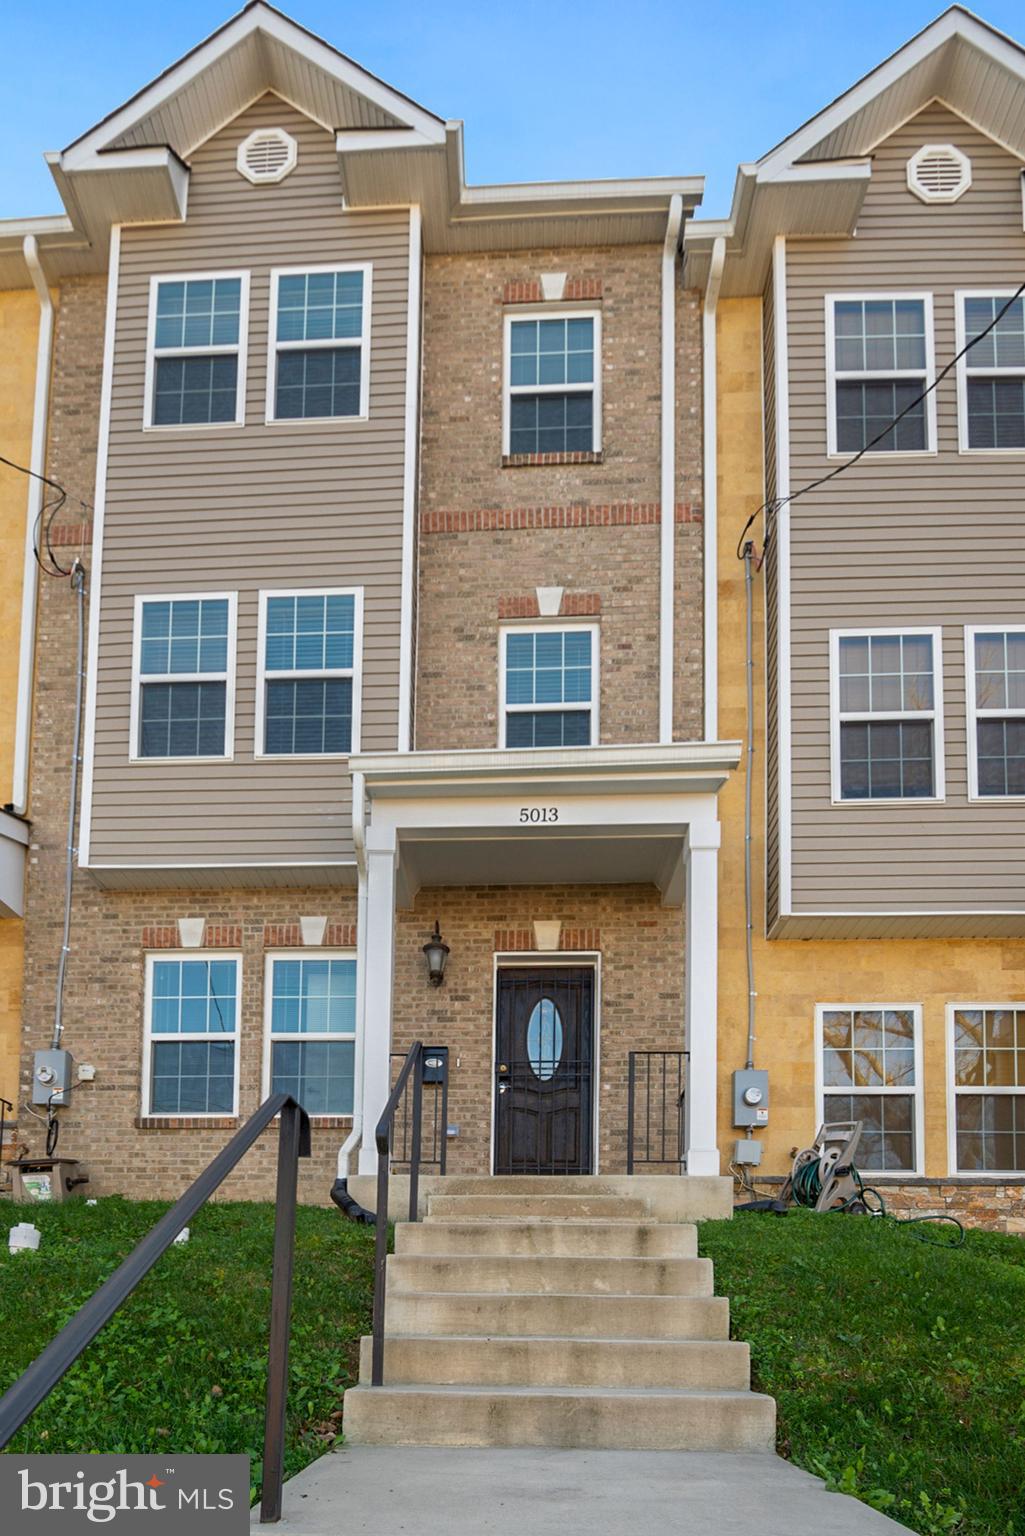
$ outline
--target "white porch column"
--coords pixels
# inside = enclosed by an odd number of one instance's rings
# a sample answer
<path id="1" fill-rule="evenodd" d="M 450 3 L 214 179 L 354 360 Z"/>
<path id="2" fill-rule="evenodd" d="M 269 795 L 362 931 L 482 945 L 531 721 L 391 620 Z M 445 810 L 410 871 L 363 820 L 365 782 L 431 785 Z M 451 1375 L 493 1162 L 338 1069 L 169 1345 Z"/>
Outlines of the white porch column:
<path id="1" fill-rule="evenodd" d="M 377 1169 L 375 1129 L 390 1092 L 390 1055 L 392 1019 L 396 868 L 397 859 L 396 836 L 393 828 L 371 828 L 366 833 L 367 886 L 365 934 L 359 935 L 359 942 L 365 946 L 366 993 L 363 1059 L 363 1131 L 359 1162 L 359 1174 L 374 1174 Z"/>
<path id="2" fill-rule="evenodd" d="M 690 824 L 686 854 L 685 1039 L 689 1055 L 685 1100 L 686 1171 L 690 1175 L 719 1175 L 720 1164 L 716 1133 L 717 1079 L 717 977 L 718 953 L 717 892 L 717 861 L 720 842 L 720 823 L 710 819 Z"/>

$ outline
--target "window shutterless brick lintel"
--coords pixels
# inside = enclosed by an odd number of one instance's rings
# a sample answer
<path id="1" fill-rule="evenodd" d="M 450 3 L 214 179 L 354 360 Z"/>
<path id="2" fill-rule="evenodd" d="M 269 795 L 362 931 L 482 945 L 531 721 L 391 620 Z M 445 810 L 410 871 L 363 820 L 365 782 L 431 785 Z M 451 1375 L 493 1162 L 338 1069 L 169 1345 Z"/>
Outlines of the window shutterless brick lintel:
<path id="1" fill-rule="evenodd" d="M 601 951 L 601 929 L 594 927 L 567 927 L 563 926 L 560 937 L 559 950 L 567 952 Z M 494 930 L 494 948 L 497 953 L 532 952 L 536 950 L 535 934 L 532 929 Z"/>
<path id="2" fill-rule="evenodd" d="M 529 619 L 539 617 L 539 607 L 536 595 L 532 594 L 500 596 L 498 602 L 498 620 Z M 599 593 L 567 593 L 562 597 L 558 618 L 601 615 L 602 601 Z"/>
<path id="3" fill-rule="evenodd" d="M 176 923 L 163 925 L 153 924 L 142 927 L 141 946 L 144 950 L 181 949 L 180 933 Z M 222 924 L 208 923 L 204 931 L 202 948 L 222 948 L 236 950 L 242 948 L 242 928 L 240 924 Z"/>
<path id="4" fill-rule="evenodd" d="M 272 949 L 298 947 L 303 947 L 302 931 L 299 921 L 289 923 L 265 924 L 263 932 L 263 947 Z M 355 924 L 340 923 L 336 922 L 327 924 L 323 944 L 323 948 L 354 948 L 357 941 Z"/>
<path id="5" fill-rule="evenodd" d="M 420 530 L 422 535 L 448 533 L 486 532 L 621 526 L 659 525 L 661 518 L 660 505 L 656 502 L 534 506 L 511 508 L 491 508 L 463 511 L 444 510 L 421 513 Z M 701 523 L 703 519 L 701 507 L 688 503 L 677 503 L 673 513 L 677 524 Z"/>
<path id="6" fill-rule="evenodd" d="M 503 305 L 522 304 L 537 304 L 545 302 L 540 280 L 507 281 L 502 291 L 500 301 Z M 603 283 L 600 277 L 567 279 L 559 303 L 597 300 L 603 297 Z"/>

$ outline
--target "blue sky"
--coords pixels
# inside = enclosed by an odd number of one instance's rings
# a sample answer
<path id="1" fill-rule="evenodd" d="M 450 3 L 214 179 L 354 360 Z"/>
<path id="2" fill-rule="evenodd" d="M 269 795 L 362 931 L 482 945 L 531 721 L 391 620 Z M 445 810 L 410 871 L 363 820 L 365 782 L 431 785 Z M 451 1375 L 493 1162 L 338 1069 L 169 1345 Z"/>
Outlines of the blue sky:
<path id="1" fill-rule="evenodd" d="M 369 69 L 441 115 L 465 119 L 468 180 L 473 182 L 632 175 L 705 174 L 704 217 L 727 213 L 737 161 L 757 158 L 938 14 L 942 0 L 630 0 L 597 0 L 560 6 L 528 0 L 502 7 L 477 0 L 392 0 L 387 4 L 343 5 L 334 0 L 290 0 L 283 8 Z M 0 218 L 60 212 L 60 202 L 41 155 L 63 147 L 222 23 L 238 7 L 229 0 L 177 0 L 166 7 L 129 0 L 50 0 L 46 6 L 4 0 L 4 60 L 0 70 L 0 134 L 6 147 L 0 177 Z M 990 0 L 983 14 L 992 24 L 1025 39 L 1025 17 L 1019 0 Z"/>

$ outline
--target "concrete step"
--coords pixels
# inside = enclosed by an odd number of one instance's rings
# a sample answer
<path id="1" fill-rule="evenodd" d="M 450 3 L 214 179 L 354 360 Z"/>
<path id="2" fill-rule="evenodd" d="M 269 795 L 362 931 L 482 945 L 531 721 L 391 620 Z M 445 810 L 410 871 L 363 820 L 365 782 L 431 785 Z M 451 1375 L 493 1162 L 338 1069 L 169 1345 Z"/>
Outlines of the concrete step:
<path id="1" fill-rule="evenodd" d="M 676 1339 L 727 1339 L 729 1332 L 729 1304 L 723 1297 L 584 1295 L 577 1293 L 522 1295 L 446 1292 L 409 1292 L 394 1289 L 387 1294 L 386 1335 L 449 1335 L 557 1337 L 601 1339 L 613 1338 Z"/>
<path id="2" fill-rule="evenodd" d="M 387 1262 L 388 1291 L 503 1293 L 529 1296 L 572 1293 L 623 1296 L 711 1296 L 713 1289 L 712 1263 L 706 1258 L 622 1258 L 530 1256 L 468 1256 L 462 1257 L 393 1255 Z"/>
<path id="3" fill-rule="evenodd" d="M 474 1195 L 485 1194 L 526 1196 L 561 1195 L 629 1194 L 629 1190 L 624 1188 L 624 1179 L 594 1175 L 449 1175 L 444 1178 L 444 1193 L 456 1195 Z"/>
<path id="4" fill-rule="evenodd" d="M 426 1337 L 386 1338 L 384 1371 L 386 1383 L 511 1386 L 669 1387 L 695 1389 L 747 1389 L 750 1383 L 749 1350 L 746 1343 L 727 1340 L 574 1339 L 519 1337 Z M 360 1380 L 370 1382 L 372 1338 L 361 1340 Z"/>
<path id="5" fill-rule="evenodd" d="M 746 1392 L 671 1390 L 611 1391 L 605 1388 L 448 1386 L 353 1387 L 345 1395 L 343 1428 L 347 1440 L 358 1445 L 508 1446 L 574 1447 L 578 1448 L 771 1452 L 774 1446 L 775 1405 L 771 1399 Z"/>
<path id="6" fill-rule="evenodd" d="M 427 1200 L 427 1219 L 488 1220 L 524 1219 L 533 1221 L 602 1220 L 639 1221 L 650 1215 L 647 1201 L 640 1198 L 598 1194 L 577 1196 L 553 1194 L 532 1196 L 483 1194 L 459 1195 L 430 1193 Z"/>
<path id="7" fill-rule="evenodd" d="M 400 1223 L 395 1230 L 395 1251 L 402 1255 L 429 1255 L 588 1256 L 618 1258 L 683 1258 L 697 1256 L 697 1234 L 694 1225 L 672 1225 L 649 1222 L 578 1222 L 562 1225 L 553 1222 L 523 1221 L 445 1221 L 434 1219 L 426 1223 Z"/>

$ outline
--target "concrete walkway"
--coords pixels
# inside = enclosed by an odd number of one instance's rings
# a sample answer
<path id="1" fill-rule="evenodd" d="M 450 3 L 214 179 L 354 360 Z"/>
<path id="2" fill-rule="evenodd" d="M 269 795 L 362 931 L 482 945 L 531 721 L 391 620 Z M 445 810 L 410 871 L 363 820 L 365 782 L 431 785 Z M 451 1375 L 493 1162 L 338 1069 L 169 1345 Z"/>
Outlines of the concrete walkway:
<path id="1" fill-rule="evenodd" d="M 827 1493 L 819 1480 L 771 1454 L 581 1450 L 346 1447 L 321 1458 L 285 1485 L 283 1521 L 273 1529 L 285 1536 L 529 1536 L 750 1536 L 892 1536 L 908 1529 L 849 1497 Z"/>

